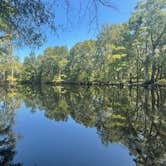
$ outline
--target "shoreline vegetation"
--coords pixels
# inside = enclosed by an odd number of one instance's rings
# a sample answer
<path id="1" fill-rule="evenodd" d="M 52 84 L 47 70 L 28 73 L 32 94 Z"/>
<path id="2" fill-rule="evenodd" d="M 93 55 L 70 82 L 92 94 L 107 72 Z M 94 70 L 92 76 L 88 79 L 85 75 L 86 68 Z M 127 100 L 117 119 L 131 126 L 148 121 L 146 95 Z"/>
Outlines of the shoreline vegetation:
<path id="1" fill-rule="evenodd" d="M 166 80 L 162 81 L 160 81 L 152 83 L 148 82 L 150 83 L 142 82 L 105 82 L 101 81 L 93 82 L 69 82 L 65 81 L 57 82 L 47 82 L 43 83 L 31 82 L 16 82 L 18 81 L 12 82 L 0 82 L 0 86 L 9 85 L 9 86 L 26 85 L 30 85 L 34 86 L 38 85 L 36 86 L 44 85 L 59 86 L 67 85 L 86 86 L 115 86 L 120 87 L 122 88 L 126 86 L 129 87 L 135 87 L 139 86 L 146 87 L 152 86 L 150 87 L 166 87 Z"/>
<path id="2" fill-rule="evenodd" d="M 88 86 L 94 86 L 92 85 L 99 86 L 121 86 L 119 87 L 128 86 L 157 86 L 166 87 L 166 83 L 161 83 L 159 82 L 151 83 L 137 82 L 133 83 L 135 82 L 130 83 L 126 82 L 51 82 L 53 83 L 49 83 L 47 84 L 56 85 L 73 85 Z"/>

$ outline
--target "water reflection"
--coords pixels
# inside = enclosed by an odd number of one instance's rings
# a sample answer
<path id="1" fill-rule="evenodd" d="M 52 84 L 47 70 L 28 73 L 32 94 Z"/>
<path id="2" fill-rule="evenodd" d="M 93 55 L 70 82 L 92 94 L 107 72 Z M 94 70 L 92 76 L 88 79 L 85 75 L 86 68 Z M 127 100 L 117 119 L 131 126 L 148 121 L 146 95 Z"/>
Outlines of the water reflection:
<path id="1" fill-rule="evenodd" d="M 21 166 L 21 164 L 17 163 L 18 164 L 13 164 L 12 161 L 14 157 L 15 153 L 16 138 L 15 134 L 12 129 L 12 127 L 14 123 L 14 110 L 15 110 L 20 107 L 20 101 L 17 96 L 17 95 L 13 89 L 11 90 L 5 89 L 1 89 L 0 98 L 1 99 L 0 104 L 0 165 L 5 166 Z"/>
<path id="2" fill-rule="evenodd" d="M 10 163 L 14 155 L 14 148 L 16 143 L 14 134 L 11 127 L 13 123 L 14 111 L 16 109 L 20 106 L 21 100 L 25 103 L 26 107 L 31 109 L 31 112 L 35 114 L 36 110 L 44 110 L 45 116 L 49 119 L 57 121 L 66 121 L 70 116 L 78 123 L 90 128 L 95 127 L 101 140 L 104 145 L 108 145 L 111 143 L 119 143 L 123 144 L 129 148 L 131 154 L 135 156 L 135 161 L 137 165 L 162 165 L 166 164 L 166 141 L 165 143 L 166 135 L 166 123 L 165 119 L 166 101 L 166 89 L 156 89 L 134 88 L 130 89 L 126 88 L 121 89 L 117 88 L 99 87 L 60 87 L 62 86 L 54 87 L 47 86 L 39 87 L 31 87 L 27 86 L 25 87 L 19 87 L 14 93 L 15 95 L 5 92 L 5 94 L 1 93 L 1 109 L 0 126 L 1 134 L 2 136 L 5 130 L 5 134 L 8 138 L 8 145 L 3 139 L 0 143 L 1 152 L 0 153 L 2 163 Z M 2 151 L 7 149 L 7 155 Z M 4 145 L 11 148 L 9 150 Z"/>

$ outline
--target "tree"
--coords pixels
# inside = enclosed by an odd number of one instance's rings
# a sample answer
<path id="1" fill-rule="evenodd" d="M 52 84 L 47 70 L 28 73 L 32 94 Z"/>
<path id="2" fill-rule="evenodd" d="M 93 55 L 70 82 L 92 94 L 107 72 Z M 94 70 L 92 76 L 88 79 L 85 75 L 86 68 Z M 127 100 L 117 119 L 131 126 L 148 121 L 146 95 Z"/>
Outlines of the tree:
<path id="1" fill-rule="evenodd" d="M 0 77 L 0 81 L 12 83 L 12 84 L 18 80 L 19 80 L 19 79 L 21 72 L 22 65 L 21 62 L 20 62 L 18 57 L 13 55 L 12 54 L 13 47 L 11 46 L 9 46 L 5 51 L 4 53 L 4 51 L 0 53 L 0 70 L 1 72 Z"/>
<path id="2" fill-rule="evenodd" d="M 72 0 L 65 0 L 61 1 L 59 0 L 55 2 L 54 0 L 50 1 L 38 0 L 1 0 L 0 3 L 0 30 L 1 34 L 0 36 L 0 40 L 2 40 L 6 38 L 17 39 L 20 41 L 24 42 L 24 44 L 32 46 L 40 46 L 44 39 L 42 28 L 46 26 L 52 29 L 52 30 L 56 30 L 55 19 L 55 7 L 57 7 L 59 3 L 63 3 L 66 9 L 66 11 L 67 15 L 69 11 L 72 4 Z M 94 13 L 92 17 L 91 22 L 95 20 L 97 20 L 97 16 L 98 6 L 101 5 L 109 7 L 112 7 L 111 2 L 106 0 L 94 0 L 91 2 L 90 0 L 86 3 L 83 3 L 83 8 L 80 9 L 84 11 L 85 11 L 93 9 Z M 81 1 L 80 4 L 82 4 Z"/>
<path id="3" fill-rule="evenodd" d="M 99 76 L 101 80 L 108 81 L 122 80 L 123 75 L 125 72 L 125 65 L 126 67 L 125 61 L 126 53 L 126 49 L 123 44 L 123 38 L 122 33 L 125 29 L 123 24 L 117 24 L 109 26 L 107 24 L 103 26 L 101 31 L 99 35 L 98 36 L 96 47 L 97 47 L 96 56 L 96 63 L 98 63 L 99 68 L 97 69 L 99 74 L 98 73 L 98 78 Z M 103 72 L 102 73 L 102 74 L 99 73 Z"/>
<path id="4" fill-rule="evenodd" d="M 43 55 L 37 57 L 31 56 L 25 59 L 24 63 L 24 67 L 22 80 L 33 82 L 41 82 L 46 83 L 68 81 L 72 81 L 81 83 L 102 82 L 108 83 L 109 82 L 126 82 L 133 83 L 137 82 L 153 83 L 158 80 L 163 81 L 166 75 L 165 69 L 166 39 L 166 26 L 165 15 L 166 17 L 165 4 L 166 4 L 164 0 L 146 0 L 138 2 L 136 9 L 129 21 L 124 23 L 111 25 L 105 24 L 102 28 L 96 40 L 89 40 L 78 43 L 68 51 L 67 47 L 61 46 L 49 47 L 44 51 Z M 13 80 L 14 68 L 14 63 L 11 63 L 12 55 L 11 49 L 12 45 L 11 39 L 9 38 L 1 38 L 0 43 L 0 50 L 1 62 L 0 66 L 1 74 L 1 79 L 6 80 L 10 74 L 12 80 Z M 93 0 L 93 5 L 102 3 L 107 1 Z M 1 25 L 5 27 L 5 23 Z"/>
<path id="5" fill-rule="evenodd" d="M 36 58 L 34 53 L 32 51 L 29 56 L 25 58 L 23 65 L 22 75 L 21 77 L 21 81 L 27 83 L 25 82 L 33 83 L 37 83 L 39 79 L 38 76 L 38 63 L 37 58 Z"/>
<path id="6" fill-rule="evenodd" d="M 40 45 L 43 39 L 42 36 L 40 29 L 43 25 L 47 25 L 52 28 L 54 28 L 54 23 L 53 18 L 54 20 L 54 15 L 52 11 L 48 9 L 48 7 L 43 1 L 37 0 L 27 1 L 29 0 L 20 1 L 22 0 L 2 0 L 0 3 L 0 22 L 2 23 L 0 27 L 0 30 L 2 34 L 0 37 L 1 40 L 5 38 L 11 37 L 14 39 L 18 38 L 26 44 L 31 45 L 35 44 L 36 45 Z"/>
<path id="7" fill-rule="evenodd" d="M 82 82 L 88 82 L 93 80 L 94 70 L 95 51 L 95 41 L 91 40 L 89 40 L 82 42 L 78 43 L 70 50 L 69 65 L 69 76 L 68 80 Z"/>
<path id="8" fill-rule="evenodd" d="M 55 81 L 56 82 L 60 82 L 64 80 L 66 76 L 65 73 L 65 68 L 67 64 L 68 60 L 67 61 L 68 55 L 68 49 L 64 46 L 60 46 L 62 47 L 50 47 L 45 50 L 43 55 L 39 56 L 39 58 L 38 59 L 40 64 L 39 69 L 39 77 L 41 78 L 41 82 L 51 82 Z"/>
<path id="9" fill-rule="evenodd" d="M 144 51 L 145 57 L 144 56 L 144 61 L 145 69 L 144 67 L 145 74 L 145 78 L 146 82 L 147 82 L 151 81 L 152 83 L 157 80 L 156 79 L 156 72 L 157 68 L 156 63 L 159 54 L 157 54 L 165 44 L 166 38 L 166 19 L 165 21 L 166 13 L 165 8 L 166 2 L 163 0 L 145 0 L 143 1 L 139 1 L 138 5 L 136 6 L 136 10 L 132 17 L 131 16 L 130 22 L 132 31 L 135 35 L 135 37 L 139 42 L 141 44 L 140 47 L 145 50 Z M 151 67 L 151 71 L 149 71 L 150 66 Z"/>

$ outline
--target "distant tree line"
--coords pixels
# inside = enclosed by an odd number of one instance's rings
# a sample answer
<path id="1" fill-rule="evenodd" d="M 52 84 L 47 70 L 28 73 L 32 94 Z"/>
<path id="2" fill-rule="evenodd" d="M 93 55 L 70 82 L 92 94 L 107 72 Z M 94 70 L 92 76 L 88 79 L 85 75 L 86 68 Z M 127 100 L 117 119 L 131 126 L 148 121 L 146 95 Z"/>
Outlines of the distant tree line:
<path id="1" fill-rule="evenodd" d="M 48 47 L 43 54 L 36 57 L 34 53 L 32 53 L 26 57 L 23 63 L 20 63 L 16 57 L 14 62 L 8 53 L 8 56 L 2 56 L 0 61 L 1 79 L 16 80 L 29 83 L 40 83 L 65 82 L 80 82 L 84 83 L 95 82 L 125 82 L 134 83 L 136 82 L 153 83 L 157 81 L 165 82 L 166 76 L 166 9 L 165 11 L 166 4 L 165 0 L 146 0 L 142 1 L 139 1 L 132 16 L 129 21 L 124 23 L 111 25 L 105 24 L 98 35 L 96 40 L 88 40 L 83 42 L 77 43 L 74 47 L 69 50 L 64 46 L 56 47 Z"/>

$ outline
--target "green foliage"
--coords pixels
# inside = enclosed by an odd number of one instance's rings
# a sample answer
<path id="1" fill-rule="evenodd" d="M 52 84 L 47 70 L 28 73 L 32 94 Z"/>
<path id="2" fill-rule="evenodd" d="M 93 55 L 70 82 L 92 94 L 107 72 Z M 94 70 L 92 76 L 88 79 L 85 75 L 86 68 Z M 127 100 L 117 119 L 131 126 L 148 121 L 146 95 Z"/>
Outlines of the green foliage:
<path id="1" fill-rule="evenodd" d="M 34 53 L 32 53 L 27 57 L 25 59 L 23 65 L 22 75 L 21 80 L 25 82 L 29 82 L 33 83 L 38 82 L 38 70 L 37 72 L 38 68 L 38 63 Z"/>
<path id="2" fill-rule="evenodd" d="M 44 55 L 43 55 L 39 57 L 40 61 L 39 70 L 41 81 L 42 82 L 52 82 L 56 80 L 57 82 L 62 81 L 65 77 L 65 68 L 68 62 L 67 58 L 68 56 L 68 50 L 67 48 L 62 46 L 63 47 L 50 47 L 45 50 Z"/>
<path id="3" fill-rule="evenodd" d="M 160 77 L 158 71 L 162 67 L 156 62 L 161 59 L 160 58 L 162 55 L 162 51 L 163 47 L 166 43 L 165 44 L 166 38 L 166 18 L 165 20 L 166 14 L 165 8 L 166 2 L 163 0 L 146 0 L 144 1 L 139 1 L 138 5 L 136 6 L 136 10 L 129 22 L 130 24 L 130 29 L 131 29 L 136 42 L 135 46 L 138 52 L 142 54 L 139 58 L 140 59 L 141 58 L 143 65 L 145 77 L 145 80 L 154 82 L 155 81 Z"/>
<path id="4" fill-rule="evenodd" d="M 65 72 L 65 68 L 68 62 L 67 58 L 68 56 L 68 49 L 65 47 L 50 47 L 46 49 L 43 55 L 37 57 L 36 58 L 34 53 L 30 54 L 29 57 L 26 57 L 23 64 L 22 80 L 23 82 L 36 83 L 50 83 L 54 81 L 61 82 L 66 77 Z"/>
<path id="5" fill-rule="evenodd" d="M 94 69 L 95 51 L 95 41 L 91 40 L 90 40 L 76 44 L 70 51 L 69 62 L 69 79 L 67 80 L 82 82 L 87 82 L 91 80 L 92 78 L 92 73 Z"/>
<path id="6" fill-rule="evenodd" d="M 47 47 L 43 54 L 37 57 L 33 54 L 25 58 L 23 65 L 23 69 L 21 73 L 21 79 L 23 82 L 38 83 L 43 83 L 62 82 L 66 81 L 71 82 L 87 83 L 92 82 L 140 82 L 153 83 L 158 80 L 165 79 L 166 77 L 166 19 L 165 0 L 147 0 L 143 1 L 139 1 L 135 9 L 135 11 L 128 22 L 121 24 L 116 24 L 112 25 L 104 24 L 96 40 L 89 40 L 78 43 L 71 48 L 70 51 L 64 46 L 58 47 Z M 16 74 L 16 68 L 9 69 L 12 65 L 8 62 L 12 54 L 8 45 L 11 44 L 12 35 L 0 40 L 0 55 L 1 62 L 0 67 L 1 73 L 1 79 L 11 80 L 11 75 L 13 80 L 14 78 L 13 74 L 9 74 L 14 69 Z M 7 13 L 14 15 L 16 11 L 7 4 L 6 3 Z M 6 30 L 7 24 L 0 16 L 0 21 L 2 22 L 1 26 Z M 32 1 L 32 3 L 37 3 L 33 8 L 41 6 L 36 2 Z M 26 9 L 30 18 L 28 11 L 32 8 L 29 5 L 29 9 Z M 14 66 L 20 66 L 15 64 Z"/>
<path id="7" fill-rule="evenodd" d="M 6 52 L 0 53 L 0 81 L 9 82 L 13 83 L 19 80 L 20 78 L 21 71 L 22 67 L 22 64 L 20 62 L 18 57 L 11 54 L 10 51 L 11 50 L 6 50 Z"/>
<path id="8" fill-rule="evenodd" d="M 44 25 L 48 25 L 48 27 L 53 28 L 51 29 L 55 28 L 54 17 L 53 10 L 50 10 L 48 6 L 43 1 L 37 0 L 30 0 L 32 1 L 27 0 L 21 1 L 23 0 L 1 0 L 0 3 L 0 31 L 1 35 L 0 36 L 0 40 L 4 38 L 9 38 L 11 35 L 13 40 L 18 39 L 23 43 L 27 45 L 34 46 L 39 46 L 42 42 L 44 38 L 43 34 L 41 31 L 41 27 Z"/>

